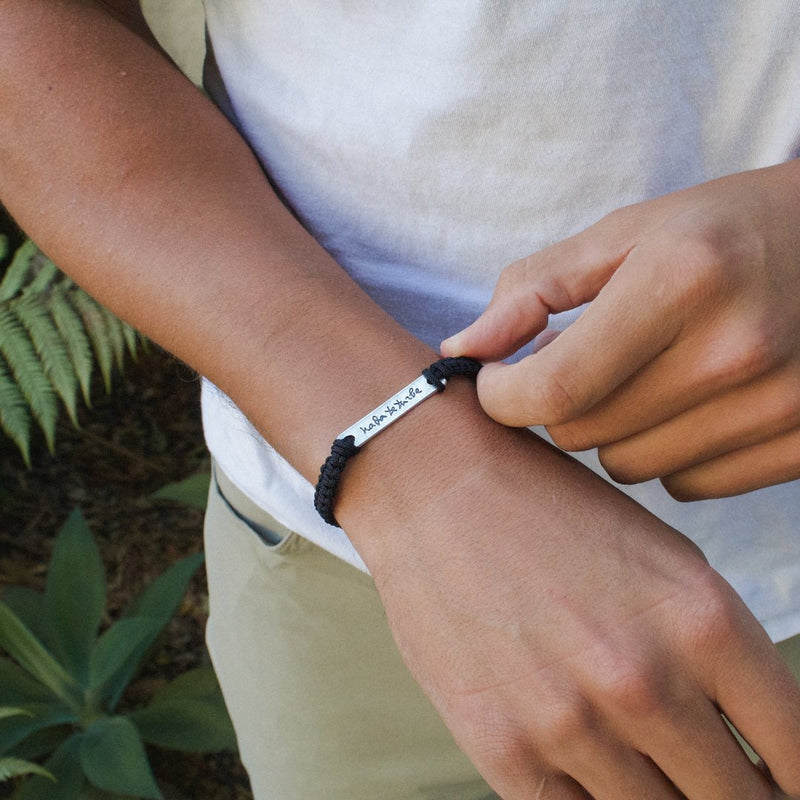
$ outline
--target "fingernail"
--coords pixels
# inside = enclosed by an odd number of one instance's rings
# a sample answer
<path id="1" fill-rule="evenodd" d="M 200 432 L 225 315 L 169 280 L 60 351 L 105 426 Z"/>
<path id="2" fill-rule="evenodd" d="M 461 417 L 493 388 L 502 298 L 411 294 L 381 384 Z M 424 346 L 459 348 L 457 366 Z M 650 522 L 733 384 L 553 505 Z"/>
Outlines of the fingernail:
<path id="1" fill-rule="evenodd" d="M 440 349 L 443 354 L 455 355 L 459 355 L 459 348 L 461 341 L 461 336 L 460 332 L 445 339 L 441 342 Z"/>

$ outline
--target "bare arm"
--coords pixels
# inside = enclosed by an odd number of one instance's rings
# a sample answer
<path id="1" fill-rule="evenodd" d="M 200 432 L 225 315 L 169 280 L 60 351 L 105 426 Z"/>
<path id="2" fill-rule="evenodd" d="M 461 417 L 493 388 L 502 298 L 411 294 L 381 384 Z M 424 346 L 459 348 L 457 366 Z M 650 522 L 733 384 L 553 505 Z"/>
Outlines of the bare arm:
<path id="1" fill-rule="evenodd" d="M 335 512 L 376 578 L 396 638 L 407 663 L 477 767 L 507 800 L 522 798 L 648 797 L 677 800 L 671 780 L 690 798 L 773 797 L 773 789 L 730 739 L 717 710 L 722 707 L 758 748 L 782 786 L 800 796 L 800 692 L 754 619 L 690 543 L 604 483 L 527 432 L 507 429 L 486 418 L 466 382 L 454 381 L 444 396 L 432 399 L 377 438 L 348 466 Z M 279 204 L 247 146 L 214 108 L 158 54 L 94 3 L 83 0 L 0 0 L 0 198 L 50 255 L 93 294 L 226 390 L 260 430 L 308 479 L 313 480 L 334 436 L 417 374 L 435 355 L 375 306 Z M 419 446 L 435 431 L 436 447 Z"/>
<path id="2" fill-rule="evenodd" d="M 432 355 L 375 307 L 280 205 L 249 149 L 228 122 L 167 62 L 93 4 L 6 0 L 2 5 L 3 22 L 0 145 L 0 192 L 10 211 L 64 269 L 106 304 L 229 392 L 275 444 L 311 479 L 334 433 L 348 424 L 349 412 L 325 401 L 360 374 L 358 385 L 366 389 L 372 379 L 375 405 L 400 374 L 412 373 Z M 295 414 L 306 421 L 307 440 L 297 441 Z M 287 402 L 285 387 L 305 387 Z M 359 366 L 371 362 L 367 377 Z M 338 359 L 319 357 L 337 351 Z"/>

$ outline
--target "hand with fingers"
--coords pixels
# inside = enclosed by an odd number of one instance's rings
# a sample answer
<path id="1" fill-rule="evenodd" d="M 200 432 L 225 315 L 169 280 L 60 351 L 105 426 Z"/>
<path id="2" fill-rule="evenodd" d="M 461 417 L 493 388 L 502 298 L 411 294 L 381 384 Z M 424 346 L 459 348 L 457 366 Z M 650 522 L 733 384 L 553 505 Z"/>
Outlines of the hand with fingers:
<path id="1" fill-rule="evenodd" d="M 400 651 L 411 671 L 475 766 L 504 800 L 739 800 L 775 800 L 785 794 L 800 799 L 800 688 L 761 627 L 729 585 L 709 566 L 695 545 L 590 471 L 548 446 L 531 432 L 496 425 L 484 419 L 454 426 L 442 419 L 435 450 L 426 454 L 426 470 L 405 477 L 403 515 L 396 515 L 369 489 L 386 471 L 383 461 L 364 468 L 355 485 L 374 499 L 338 515 L 370 566 Z M 751 763 L 725 724 L 724 713 L 769 767 L 761 771 Z M 391 535 L 377 535 L 389 520 Z"/>
<path id="2" fill-rule="evenodd" d="M 578 321 L 539 351 L 514 365 L 490 364 L 480 373 L 479 390 L 482 406 L 493 418 L 508 425 L 546 425 L 556 444 L 569 451 L 598 447 L 601 461 L 612 477 L 627 484 L 658 477 L 678 500 L 726 496 L 800 478 L 800 160 L 764 169 L 737 174 L 616 211 L 585 231 L 510 266 L 501 275 L 489 306 L 473 325 L 443 343 L 444 355 L 469 355 L 488 362 L 504 359 L 545 328 L 549 314 L 590 303 Z"/>

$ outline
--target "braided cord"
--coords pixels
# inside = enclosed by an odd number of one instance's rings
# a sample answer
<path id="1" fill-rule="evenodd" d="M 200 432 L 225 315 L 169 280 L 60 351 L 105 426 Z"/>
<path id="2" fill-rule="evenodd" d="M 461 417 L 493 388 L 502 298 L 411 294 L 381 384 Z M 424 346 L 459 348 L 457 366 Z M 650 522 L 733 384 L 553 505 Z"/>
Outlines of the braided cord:
<path id="1" fill-rule="evenodd" d="M 348 459 L 359 452 L 364 442 L 431 395 L 431 389 L 423 391 L 418 387 L 421 380 L 417 379 L 365 417 L 334 440 L 330 454 L 321 468 L 314 496 L 314 506 L 325 522 L 336 527 L 340 527 L 334 516 L 333 509 L 338 484 Z M 422 371 L 423 382 L 434 388 L 436 394 L 443 391 L 449 378 L 457 376 L 476 376 L 482 365 L 474 359 L 466 357 L 441 358 Z M 358 444 L 353 431 L 360 437 Z"/>

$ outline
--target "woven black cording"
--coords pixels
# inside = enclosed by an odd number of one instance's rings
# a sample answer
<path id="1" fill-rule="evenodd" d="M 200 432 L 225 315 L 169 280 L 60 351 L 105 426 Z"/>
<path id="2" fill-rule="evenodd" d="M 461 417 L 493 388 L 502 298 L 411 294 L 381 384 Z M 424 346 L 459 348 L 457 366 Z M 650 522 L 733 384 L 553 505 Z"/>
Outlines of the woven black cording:
<path id="1" fill-rule="evenodd" d="M 339 527 L 333 513 L 333 503 L 337 487 L 348 458 L 360 451 L 360 447 L 355 445 L 353 435 L 340 439 L 336 439 L 333 443 L 330 454 L 321 469 L 315 491 L 314 504 L 317 511 L 328 524 Z"/>
<path id="2" fill-rule="evenodd" d="M 333 443 L 330 454 L 321 469 L 314 497 L 315 508 L 326 523 L 339 527 L 333 512 L 333 507 L 338 484 L 348 458 L 359 452 L 361 448 L 355 445 L 355 438 L 351 435 L 341 439 L 336 439 Z M 432 364 L 422 372 L 427 382 L 440 392 L 444 390 L 446 380 L 455 376 L 475 376 L 482 366 L 479 361 L 466 357 L 444 358 Z"/>
<path id="3" fill-rule="evenodd" d="M 435 386 L 439 393 L 445 389 L 445 380 L 455 376 L 475 376 L 482 367 L 481 363 L 473 358 L 465 357 L 453 357 L 449 358 L 443 358 L 432 364 L 421 373 L 430 385 Z"/>

